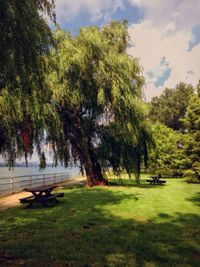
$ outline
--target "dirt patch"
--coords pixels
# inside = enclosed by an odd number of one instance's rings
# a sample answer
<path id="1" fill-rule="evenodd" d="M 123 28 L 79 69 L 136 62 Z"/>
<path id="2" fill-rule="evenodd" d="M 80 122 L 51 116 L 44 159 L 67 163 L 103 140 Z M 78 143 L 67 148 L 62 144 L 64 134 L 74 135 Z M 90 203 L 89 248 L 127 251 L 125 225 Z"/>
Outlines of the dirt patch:
<path id="1" fill-rule="evenodd" d="M 21 205 L 19 201 L 20 198 L 25 198 L 23 197 L 31 196 L 31 194 L 27 192 L 19 192 L 21 193 L 16 193 L 8 196 L 2 197 L 0 199 L 0 210 L 17 206 Z M 85 178 L 83 177 L 75 178 L 72 180 L 66 181 L 58 185 L 57 189 L 65 188 L 69 186 L 76 185 L 76 184 L 85 183 Z"/>

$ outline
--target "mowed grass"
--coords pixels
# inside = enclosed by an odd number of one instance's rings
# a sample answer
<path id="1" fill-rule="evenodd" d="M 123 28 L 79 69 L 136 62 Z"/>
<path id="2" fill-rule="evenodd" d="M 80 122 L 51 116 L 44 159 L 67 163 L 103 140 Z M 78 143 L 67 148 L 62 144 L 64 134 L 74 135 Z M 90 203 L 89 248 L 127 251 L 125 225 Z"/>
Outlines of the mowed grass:
<path id="1" fill-rule="evenodd" d="M 114 186 L 91 188 L 75 187 L 68 189 L 60 190 L 65 192 L 65 196 L 58 205 L 48 208 L 37 206 L 31 209 L 25 209 L 21 206 L 17 208 L 8 209 L 0 212 L 0 250 L 7 253 L 8 259 L 0 259 L 0 266 L 102 266 L 143 266 L 147 267 L 158 266 L 200 266 L 200 184 L 187 184 L 181 179 L 166 179 L 166 186 L 158 186 L 148 185 L 145 181 L 146 177 L 144 177 L 140 186 L 129 180 L 123 181 L 123 185 L 119 184 Z"/>

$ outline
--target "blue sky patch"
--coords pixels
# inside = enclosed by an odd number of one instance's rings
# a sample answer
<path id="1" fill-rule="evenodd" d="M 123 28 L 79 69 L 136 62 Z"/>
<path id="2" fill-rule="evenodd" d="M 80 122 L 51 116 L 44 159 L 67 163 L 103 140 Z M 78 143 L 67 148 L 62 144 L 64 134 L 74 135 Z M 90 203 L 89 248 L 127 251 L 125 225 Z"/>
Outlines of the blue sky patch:
<path id="1" fill-rule="evenodd" d="M 131 5 L 128 1 L 129 0 L 125 0 L 124 3 L 125 8 L 122 10 L 123 9 L 118 9 L 117 12 L 116 12 L 112 15 L 112 19 L 115 20 L 123 21 L 124 20 L 128 20 L 129 25 L 137 22 L 143 19 L 143 15 L 139 9 L 135 6 Z"/>
<path id="2" fill-rule="evenodd" d="M 82 9 L 74 18 L 70 20 L 58 17 L 57 19 L 58 24 L 64 29 L 71 32 L 74 35 L 78 34 L 80 27 L 97 26 L 102 27 L 102 24 L 103 25 L 109 21 L 114 20 L 120 21 L 127 20 L 129 25 L 133 23 L 135 23 L 143 19 L 143 15 L 141 11 L 137 7 L 130 4 L 128 0 L 124 0 L 124 7 L 122 8 L 119 7 L 114 13 L 108 15 L 108 10 L 106 10 L 102 13 L 102 17 L 100 19 L 93 21 L 91 19 L 91 15 L 86 11 L 88 10 Z"/>
<path id="3" fill-rule="evenodd" d="M 171 68 L 169 68 L 169 63 L 167 62 L 165 57 L 163 57 L 160 62 L 154 69 L 147 72 L 146 74 L 148 78 L 149 81 L 153 83 L 156 87 L 163 86 L 165 82 L 170 76 L 171 72 Z"/>
<path id="4" fill-rule="evenodd" d="M 189 44 L 188 51 L 190 51 L 196 46 L 200 43 L 200 24 L 196 25 L 192 28 L 192 30 L 193 37 L 190 41 Z"/>

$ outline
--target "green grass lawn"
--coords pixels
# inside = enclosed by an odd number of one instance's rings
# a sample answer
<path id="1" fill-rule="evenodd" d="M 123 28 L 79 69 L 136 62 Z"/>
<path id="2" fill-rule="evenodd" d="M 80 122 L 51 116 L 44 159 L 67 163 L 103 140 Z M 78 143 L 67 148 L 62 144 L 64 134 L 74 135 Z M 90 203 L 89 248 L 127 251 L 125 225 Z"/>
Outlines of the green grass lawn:
<path id="1" fill-rule="evenodd" d="M 134 184 L 133 181 L 124 181 L 122 185 L 108 187 L 88 188 L 76 187 L 64 190 L 65 196 L 58 205 L 51 208 L 36 206 L 31 209 L 24 209 L 23 205 L 17 208 L 8 209 L 0 212 L 0 251 L 6 251 L 10 257 L 9 261 L 0 259 L 1 266 L 98 266 L 173 266 L 200 266 L 200 184 L 187 184 L 181 179 L 166 179 L 166 186 L 154 186 L 145 184 L 145 180 L 139 185 Z"/>

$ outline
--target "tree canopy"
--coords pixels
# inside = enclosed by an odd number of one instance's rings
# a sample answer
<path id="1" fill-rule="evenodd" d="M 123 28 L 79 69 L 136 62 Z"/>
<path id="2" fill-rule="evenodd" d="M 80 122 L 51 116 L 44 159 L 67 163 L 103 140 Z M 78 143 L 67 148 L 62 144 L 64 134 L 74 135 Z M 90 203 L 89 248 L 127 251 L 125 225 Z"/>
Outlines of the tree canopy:
<path id="1" fill-rule="evenodd" d="M 187 169 L 185 176 L 190 176 L 190 178 L 199 182 L 200 180 L 200 101 L 199 88 L 197 85 L 197 92 L 191 96 L 187 109 L 186 116 L 184 120 L 184 123 L 187 130 L 187 136 L 188 136 L 186 145 L 185 149 L 185 153 L 187 157 L 188 160 Z"/>
<path id="2" fill-rule="evenodd" d="M 162 96 L 157 97 L 153 97 L 151 102 L 150 109 L 150 114 L 149 114 L 152 121 L 159 121 L 174 130 L 179 130 L 184 128 L 184 124 L 182 123 L 182 119 L 184 119 L 186 113 L 186 109 L 188 105 L 190 97 L 193 92 L 193 86 L 185 84 L 186 83 L 180 83 L 175 87 L 177 88 L 173 89 L 166 88 L 161 95 Z"/>
<path id="3" fill-rule="evenodd" d="M 157 122 L 151 125 L 152 134 L 154 141 L 155 146 L 150 150 L 149 155 L 149 167 L 150 171 L 155 172 L 166 175 L 166 174 L 171 175 L 178 175 L 176 174 L 182 175 L 185 168 L 185 166 L 188 162 L 186 158 L 184 149 L 186 141 L 185 135 L 170 128 L 165 125 L 160 123 L 161 122 Z"/>
<path id="4" fill-rule="evenodd" d="M 44 74 L 46 70 L 46 65 L 44 57 L 49 51 L 52 44 L 52 37 L 50 29 L 46 21 L 43 16 L 45 12 L 52 20 L 55 20 L 54 7 L 54 0 L 36 0 L 24 1 L 0 0 L 0 92 L 0 150 L 12 166 L 16 157 L 21 155 L 25 150 L 25 154 L 32 153 L 33 145 L 33 140 L 38 143 L 39 133 L 42 123 L 43 104 L 47 98 L 44 79 Z"/>
<path id="5" fill-rule="evenodd" d="M 200 180 L 200 137 L 200 130 L 199 126 L 200 120 L 200 89 L 199 82 L 196 87 L 180 83 L 175 90 L 171 89 L 165 89 L 164 93 L 159 97 L 153 98 L 150 104 L 150 112 L 149 116 L 151 121 L 157 123 L 152 126 L 152 130 L 155 142 L 156 149 L 150 153 L 150 167 L 156 170 L 172 173 L 175 170 L 183 174 L 192 181 L 199 182 Z"/>
<path id="6" fill-rule="evenodd" d="M 59 161 L 67 165 L 72 158 L 85 169 L 89 184 L 106 183 L 101 170 L 101 163 L 111 164 L 116 171 L 123 169 L 130 171 L 134 170 L 138 178 L 142 161 L 147 162 L 147 148 L 150 135 L 147 128 L 145 108 L 141 101 L 143 80 L 140 67 L 136 59 L 132 58 L 126 54 L 128 39 L 126 24 L 114 22 L 99 29 L 98 27 L 82 28 L 79 35 L 74 37 L 58 29 L 53 36 L 43 16 L 45 12 L 53 20 L 55 19 L 54 10 L 54 1 L 40 0 L 33 0 L 29 1 L 1 1 L 0 22 L 1 37 L 0 50 L 0 65 L 1 69 L 0 78 L 0 146 L 1 152 L 8 162 L 13 165 L 16 157 L 31 155 L 35 146 L 42 159 L 43 166 L 45 166 L 45 159 L 39 145 L 45 141 L 53 145 L 55 165 Z M 105 154 L 105 147 L 109 139 L 112 144 Z M 116 154 L 116 146 L 121 153 Z"/>
<path id="7" fill-rule="evenodd" d="M 19 88 L 30 93 L 34 85 L 37 84 L 37 88 L 42 87 L 43 83 L 39 81 L 43 78 L 44 61 L 43 57 L 49 49 L 49 46 L 51 42 L 51 32 L 47 23 L 44 19 L 41 13 L 45 12 L 53 19 L 54 14 L 53 10 L 54 6 L 54 1 L 40 0 L 19 1 L 7 0 L 1 0 L 0 3 L 1 8 L 0 11 L 0 68 L 0 90 L 4 89 L 15 90 Z"/>
<path id="8" fill-rule="evenodd" d="M 49 58 L 49 72 L 47 76 L 48 83 L 52 93 L 52 97 L 51 102 L 59 116 L 59 122 L 62 127 L 59 127 L 59 131 L 54 127 L 49 126 L 47 131 L 48 139 L 53 145 L 54 148 L 55 160 L 64 161 L 66 165 L 68 163 L 71 153 L 85 169 L 88 180 L 88 184 L 105 183 L 101 170 L 101 158 L 116 169 L 134 170 L 138 176 L 140 169 L 142 158 L 146 158 L 148 142 L 150 138 L 145 120 L 145 109 L 141 101 L 143 78 L 141 75 L 141 69 L 136 59 L 129 57 L 126 53 L 127 43 L 128 39 L 127 30 L 124 24 L 113 22 L 101 29 L 96 27 L 86 28 L 82 28 L 78 36 L 73 37 L 68 33 L 59 30 L 55 32 L 54 38 L 56 45 L 56 49 L 52 49 L 51 55 Z M 110 143 L 109 150 L 104 148 Z M 104 155 L 103 159 L 100 155 Z M 133 157 L 131 162 L 130 157 Z"/>

